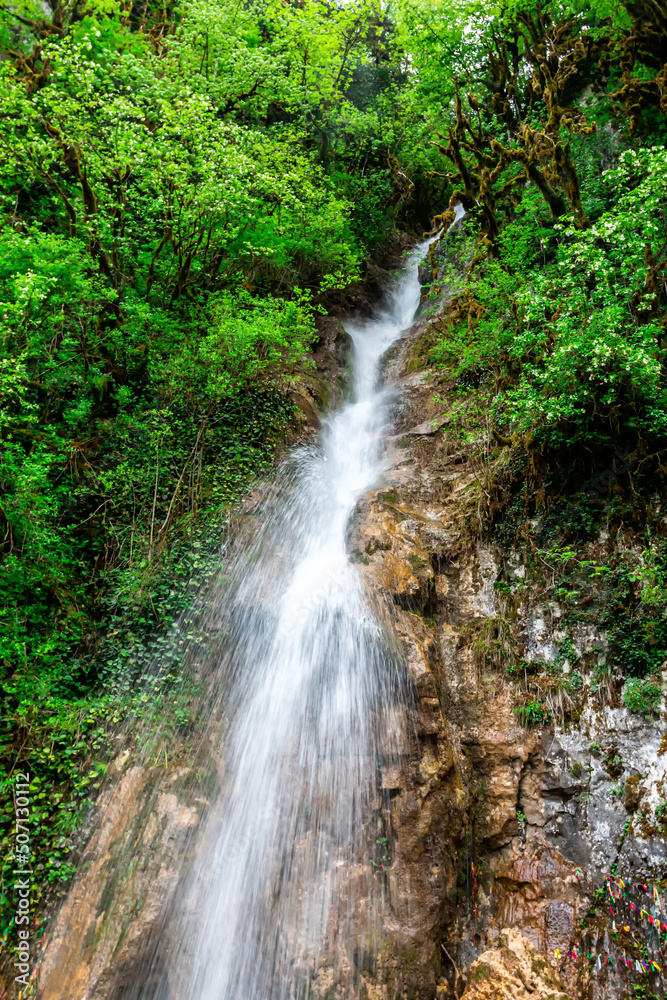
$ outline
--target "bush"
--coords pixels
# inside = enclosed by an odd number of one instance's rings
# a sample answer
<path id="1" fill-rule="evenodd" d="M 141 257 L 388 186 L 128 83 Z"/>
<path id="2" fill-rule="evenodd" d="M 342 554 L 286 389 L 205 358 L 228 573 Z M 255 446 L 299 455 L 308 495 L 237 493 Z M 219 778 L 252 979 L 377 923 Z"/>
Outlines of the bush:
<path id="1" fill-rule="evenodd" d="M 525 191 L 515 214 L 499 236 L 494 258 L 485 260 L 453 302 L 430 359 L 452 368 L 452 374 L 464 385 L 467 373 L 495 375 L 498 390 L 493 409 L 496 428 L 513 441 L 524 440 L 533 449 L 570 447 L 589 452 L 620 445 L 632 451 L 638 440 L 657 449 L 667 440 L 666 398 L 661 318 L 664 306 L 659 276 L 663 263 L 657 248 L 664 244 L 667 200 L 667 150 L 657 146 L 648 149 L 624 151 L 618 167 L 603 174 L 599 186 L 615 196 L 609 208 L 587 230 L 566 222 L 549 220 L 530 189 Z"/>
<path id="2" fill-rule="evenodd" d="M 652 676 L 644 679 L 636 678 L 628 678 L 623 689 L 623 703 L 631 712 L 643 715 L 647 717 L 657 713 L 662 691 L 661 684 L 656 677 Z"/>
<path id="3" fill-rule="evenodd" d="M 548 723 L 550 716 L 547 706 L 543 703 L 536 700 L 532 700 L 515 707 L 514 712 L 521 724 L 527 727 L 538 725 L 542 725 Z"/>

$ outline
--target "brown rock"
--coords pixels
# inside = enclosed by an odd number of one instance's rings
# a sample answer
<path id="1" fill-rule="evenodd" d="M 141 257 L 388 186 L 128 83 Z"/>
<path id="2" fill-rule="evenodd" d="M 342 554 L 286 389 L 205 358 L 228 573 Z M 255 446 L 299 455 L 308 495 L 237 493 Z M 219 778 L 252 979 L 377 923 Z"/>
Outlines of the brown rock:
<path id="1" fill-rule="evenodd" d="M 506 860 L 495 872 L 495 900 L 497 925 L 508 927 L 519 927 L 537 948 L 551 954 L 557 949 L 565 953 L 574 935 L 580 887 L 572 873 L 572 865 L 562 858 L 554 848 L 540 840 L 537 831 L 525 847 L 516 842 L 505 852 Z"/>
<path id="2" fill-rule="evenodd" d="M 164 904 L 178 879 L 180 851 L 188 836 L 199 824 L 199 810 L 180 801 L 176 788 L 190 773 L 185 769 L 166 770 L 132 767 L 112 783 L 98 805 L 98 825 L 84 855 L 80 870 L 51 930 L 39 972 L 40 997 L 46 1000 L 102 1000 L 112 995 L 125 967 L 134 969 L 143 952 L 148 935 L 159 920 Z"/>
<path id="3" fill-rule="evenodd" d="M 512 929 L 504 929 L 501 933 L 498 947 L 484 952 L 470 967 L 467 985 L 461 1000 L 531 1000 L 568 1000 L 561 981 L 544 956 L 537 951 L 525 936 Z"/>

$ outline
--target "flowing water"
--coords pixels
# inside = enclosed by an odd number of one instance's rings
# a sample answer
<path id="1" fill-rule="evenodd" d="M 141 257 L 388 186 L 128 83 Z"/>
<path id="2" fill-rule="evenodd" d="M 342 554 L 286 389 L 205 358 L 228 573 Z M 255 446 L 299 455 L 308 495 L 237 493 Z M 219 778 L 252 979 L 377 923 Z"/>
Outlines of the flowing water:
<path id="1" fill-rule="evenodd" d="M 251 547 L 240 555 L 218 597 L 231 628 L 224 669 L 224 787 L 208 818 L 186 886 L 182 889 L 176 928 L 172 927 L 168 974 L 160 993 L 161 1000 L 300 1000 L 336 986 L 336 995 L 355 996 L 359 941 L 373 955 L 382 935 L 382 906 L 387 887 L 378 871 L 383 848 L 377 846 L 377 766 L 380 740 L 386 746 L 401 700 L 400 669 L 369 606 L 346 543 L 351 516 L 361 495 L 381 480 L 385 463 L 383 434 L 390 394 L 380 383 L 380 362 L 387 349 L 412 322 L 421 297 L 417 271 L 423 248 L 413 254 L 373 322 L 345 325 L 353 340 L 353 391 L 347 404 L 325 418 L 319 444 L 296 450 L 287 495 L 263 511 L 261 528 Z"/>

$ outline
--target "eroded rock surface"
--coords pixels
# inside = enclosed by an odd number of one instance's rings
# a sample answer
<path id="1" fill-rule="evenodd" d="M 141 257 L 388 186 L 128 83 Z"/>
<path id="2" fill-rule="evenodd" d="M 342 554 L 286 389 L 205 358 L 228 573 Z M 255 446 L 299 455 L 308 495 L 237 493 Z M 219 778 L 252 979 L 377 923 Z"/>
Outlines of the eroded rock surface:
<path id="1" fill-rule="evenodd" d="M 461 1000 L 529 1000 L 567 1000 L 562 983 L 544 959 L 523 935 L 511 929 L 506 929 L 501 932 L 498 946 L 483 953 L 469 968 L 467 985 Z"/>
<path id="2" fill-rule="evenodd" d="M 97 807 L 99 823 L 83 855 L 78 875 L 49 932 L 39 975 L 41 1000 L 101 1000 L 122 995 L 123 984 L 131 983 L 150 937 L 179 876 L 184 846 L 198 825 L 206 800 L 183 795 L 193 775 L 189 769 L 175 768 L 170 770 L 129 765 L 127 750 L 115 762 L 110 784 Z"/>

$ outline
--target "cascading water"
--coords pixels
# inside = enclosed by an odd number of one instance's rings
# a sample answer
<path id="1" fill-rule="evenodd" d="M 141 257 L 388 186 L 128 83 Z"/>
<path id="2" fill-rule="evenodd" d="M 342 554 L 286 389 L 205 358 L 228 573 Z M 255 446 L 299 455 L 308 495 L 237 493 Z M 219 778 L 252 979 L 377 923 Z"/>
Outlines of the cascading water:
<path id="1" fill-rule="evenodd" d="M 421 296 L 417 270 L 422 248 L 413 255 L 376 320 L 362 325 L 346 325 L 354 343 L 354 391 L 350 402 L 325 419 L 319 445 L 296 451 L 288 498 L 265 512 L 261 529 L 250 549 L 241 554 L 218 598 L 232 629 L 220 673 L 224 678 L 224 789 L 209 814 L 169 935 L 172 942 L 159 1000 L 300 1000 L 336 986 L 336 995 L 354 995 L 359 941 L 373 955 L 382 930 L 381 909 L 385 886 L 371 865 L 377 830 L 368 827 L 377 799 L 378 740 L 388 741 L 400 702 L 400 673 L 367 602 L 345 544 L 348 523 L 359 497 L 381 479 L 384 461 L 382 430 L 387 418 L 388 392 L 380 385 L 380 359 L 414 317 Z"/>

